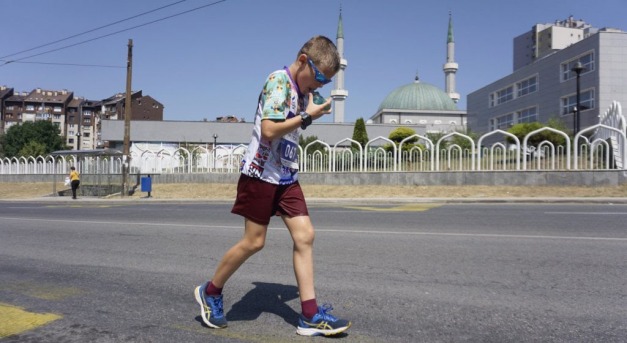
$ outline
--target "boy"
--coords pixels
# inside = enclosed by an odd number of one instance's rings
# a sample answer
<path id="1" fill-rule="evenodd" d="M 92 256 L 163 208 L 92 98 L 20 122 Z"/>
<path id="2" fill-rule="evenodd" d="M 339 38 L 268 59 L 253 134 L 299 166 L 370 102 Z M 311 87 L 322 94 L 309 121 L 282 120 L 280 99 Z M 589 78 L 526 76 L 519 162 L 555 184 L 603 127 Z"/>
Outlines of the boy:
<path id="1" fill-rule="evenodd" d="M 350 328 L 351 322 L 336 318 L 329 313 L 330 306 L 318 307 L 315 296 L 313 276 L 313 252 L 314 228 L 310 220 L 304 196 L 298 182 L 298 163 L 297 159 L 299 128 L 305 129 L 315 120 L 331 112 L 324 107 L 330 105 L 331 99 L 320 105 L 314 104 L 311 92 L 330 82 L 340 68 L 340 59 L 335 44 L 324 36 L 315 36 L 304 44 L 293 63 L 289 67 L 273 72 L 267 79 L 259 98 L 252 138 L 241 166 L 241 173 L 237 188 L 237 197 L 231 212 L 245 217 L 245 231 L 242 239 L 226 252 L 219 264 L 212 279 L 195 289 L 195 299 L 200 304 L 202 320 L 210 327 L 221 328 L 228 326 L 223 310 L 222 288 L 235 271 L 251 256 L 263 248 L 270 219 L 273 215 L 280 215 L 293 239 L 293 260 L 295 274 L 300 296 L 302 311 L 298 321 L 297 334 L 309 336 L 320 335 L 335 335 Z"/>

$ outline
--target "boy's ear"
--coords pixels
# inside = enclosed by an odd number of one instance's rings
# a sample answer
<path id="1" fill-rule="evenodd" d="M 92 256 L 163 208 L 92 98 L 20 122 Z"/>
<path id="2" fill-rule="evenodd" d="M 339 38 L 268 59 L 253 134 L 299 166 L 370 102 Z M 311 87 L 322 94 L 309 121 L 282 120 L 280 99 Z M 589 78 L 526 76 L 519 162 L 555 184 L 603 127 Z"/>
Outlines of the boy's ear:
<path id="1" fill-rule="evenodd" d="M 305 54 L 300 54 L 297 59 L 297 61 L 301 64 L 307 64 L 307 62 L 308 56 Z"/>

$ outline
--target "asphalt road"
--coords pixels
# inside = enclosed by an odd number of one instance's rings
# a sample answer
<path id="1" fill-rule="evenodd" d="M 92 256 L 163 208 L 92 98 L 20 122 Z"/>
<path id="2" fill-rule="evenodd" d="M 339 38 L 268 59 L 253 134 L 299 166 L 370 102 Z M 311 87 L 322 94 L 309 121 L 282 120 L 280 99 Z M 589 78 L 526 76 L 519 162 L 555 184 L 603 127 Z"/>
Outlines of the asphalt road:
<path id="1" fill-rule="evenodd" d="M 332 302 L 335 315 L 353 320 L 353 327 L 336 341 L 351 342 L 627 342 L 627 205 L 591 204 L 422 204 L 352 205 L 340 204 L 312 204 L 310 209 L 317 232 L 315 254 L 318 302 Z M 87 201 L 72 202 L 0 202 L 0 318 L 0 333 L 24 325 L 26 330 L 0 340 L 4 342 L 309 342 L 313 341 L 295 334 L 296 317 L 300 309 L 291 263 L 291 241 L 279 218 L 273 220 L 265 249 L 250 259 L 233 277 L 225 288 L 225 308 L 230 327 L 218 331 L 202 325 L 192 289 L 207 279 L 224 252 L 241 236 L 243 220 L 229 212 L 231 204 Z"/>

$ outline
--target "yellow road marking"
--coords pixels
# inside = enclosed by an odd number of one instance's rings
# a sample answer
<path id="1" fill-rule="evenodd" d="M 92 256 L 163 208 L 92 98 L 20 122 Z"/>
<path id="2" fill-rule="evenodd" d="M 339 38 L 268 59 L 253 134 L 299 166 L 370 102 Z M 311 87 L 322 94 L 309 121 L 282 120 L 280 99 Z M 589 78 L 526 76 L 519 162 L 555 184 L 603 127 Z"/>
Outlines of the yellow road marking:
<path id="1" fill-rule="evenodd" d="M 8 304 L 0 303 L 0 324 L 0 339 L 39 327 L 61 318 L 62 316 L 50 313 L 34 313 L 26 311 L 23 308 L 14 306 Z"/>
<path id="2" fill-rule="evenodd" d="M 442 206 L 442 204 L 418 203 L 416 204 L 406 204 L 398 206 L 392 207 L 380 207 L 358 206 L 346 206 L 346 208 L 361 210 L 369 211 L 392 212 L 415 212 L 426 211 L 430 209 Z"/>
<path id="3" fill-rule="evenodd" d="M 75 204 L 71 205 L 47 205 L 44 207 L 49 208 L 107 208 L 120 207 L 123 205 L 109 204 Z"/>

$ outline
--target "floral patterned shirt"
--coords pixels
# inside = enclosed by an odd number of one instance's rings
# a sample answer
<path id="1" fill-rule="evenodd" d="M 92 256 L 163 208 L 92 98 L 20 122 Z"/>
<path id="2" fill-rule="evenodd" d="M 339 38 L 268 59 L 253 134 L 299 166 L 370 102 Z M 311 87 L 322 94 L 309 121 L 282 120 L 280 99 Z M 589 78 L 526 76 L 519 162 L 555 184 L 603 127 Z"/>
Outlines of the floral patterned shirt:
<path id="1" fill-rule="evenodd" d="M 299 97 L 298 87 L 292 79 L 287 68 L 273 72 L 269 75 L 259 97 L 258 106 L 255 117 L 252 138 L 241 166 L 241 172 L 250 177 L 257 178 L 270 183 L 283 185 L 297 182 L 298 162 L 298 140 L 301 129 L 296 129 L 280 138 L 270 141 L 261 137 L 261 120 L 283 121 L 298 114 L 299 104 L 302 109 L 303 96 Z"/>

